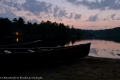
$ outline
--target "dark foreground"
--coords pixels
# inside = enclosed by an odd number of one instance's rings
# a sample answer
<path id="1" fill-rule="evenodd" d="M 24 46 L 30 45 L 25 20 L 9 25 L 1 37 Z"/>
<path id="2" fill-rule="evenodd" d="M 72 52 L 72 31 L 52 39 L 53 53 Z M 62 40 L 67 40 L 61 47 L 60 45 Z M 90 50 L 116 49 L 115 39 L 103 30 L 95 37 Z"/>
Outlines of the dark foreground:
<path id="1" fill-rule="evenodd" d="M 14 77 L 14 76 L 18 77 L 22 76 L 20 77 L 38 77 L 40 78 L 41 76 L 41 80 L 119 80 L 120 78 L 120 60 L 114 59 L 95 58 L 91 57 L 87 57 L 85 58 L 73 61 L 62 62 L 52 63 L 43 64 L 40 66 L 36 66 L 37 64 L 32 68 L 22 69 L 23 70 L 14 71 L 10 70 L 13 72 L 6 72 L 0 73 L 0 76 L 7 76 Z M 23 64 L 22 66 L 24 66 Z M 26 78 L 25 80 L 27 80 Z M 31 78 L 30 80 L 32 80 Z"/>

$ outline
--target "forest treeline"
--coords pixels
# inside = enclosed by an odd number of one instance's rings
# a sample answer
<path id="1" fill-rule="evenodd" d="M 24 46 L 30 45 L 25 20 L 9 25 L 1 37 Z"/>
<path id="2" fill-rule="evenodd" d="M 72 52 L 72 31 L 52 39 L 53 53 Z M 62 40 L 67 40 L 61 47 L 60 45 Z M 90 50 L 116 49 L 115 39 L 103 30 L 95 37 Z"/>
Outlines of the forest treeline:
<path id="1" fill-rule="evenodd" d="M 89 31 L 90 34 L 93 35 L 97 35 L 102 36 L 100 35 L 105 36 L 120 36 L 120 27 L 116 27 L 114 28 L 101 30 L 86 30 Z"/>
<path id="2" fill-rule="evenodd" d="M 100 35 L 120 35 L 120 27 L 113 28 L 113 29 L 97 30 L 89 30 L 77 29 L 73 27 L 68 25 L 64 25 L 63 23 L 60 23 L 48 21 L 43 21 L 39 23 L 39 24 L 35 22 L 36 23 L 33 23 L 29 21 L 25 22 L 23 18 L 19 17 L 20 18 L 14 18 L 12 21 L 7 18 L 4 18 L 0 17 L 0 35 L 2 36 L 9 35 L 13 35 L 17 32 L 19 32 L 19 34 L 24 35 L 35 35 L 47 37 L 60 37 L 58 36 L 67 37 L 78 37 L 85 36 Z"/>
<path id="3" fill-rule="evenodd" d="M 36 23 L 33 23 L 29 21 L 26 23 L 25 22 L 23 18 L 19 17 L 20 18 L 14 18 L 12 21 L 7 18 L 0 18 L 0 35 L 11 35 L 17 33 L 15 32 L 19 32 L 19 34 L 26 35 L 38 35 L 51 37 L 62 36 L 81 36 L 81 34 L 79 30 L 74 28 L 75 27 L 71 27 L 67 25 L 67 26 L 62 23 L 60 23 L 48 21 L 45 22 L 45 21 L 40 22 L 39 24 L 35 22 Z"/>
<path id="4" fill-rule="evenodd" d="M 79 33 L 84 36 L 120 36 L 120 27 L 114 27 L 116 28 L 105 29 L 93 30 L 89 30 L 79 29 L 77 30 L 81 32 Z"/>

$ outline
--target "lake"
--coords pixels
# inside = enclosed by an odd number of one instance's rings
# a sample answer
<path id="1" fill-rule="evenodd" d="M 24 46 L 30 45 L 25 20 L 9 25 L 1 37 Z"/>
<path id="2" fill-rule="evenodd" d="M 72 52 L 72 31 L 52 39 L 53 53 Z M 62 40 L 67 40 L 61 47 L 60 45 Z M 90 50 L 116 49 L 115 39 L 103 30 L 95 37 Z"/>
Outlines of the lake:
<path id="1" fill-rule="evenodd" d="M 80 40 L 82 41 L 78 41 L 73 44 L 76 45 L 78 44 L 91 42 L 91 46 L 89 56 L 99 57 L 110 58 L 116 58 L 120 59 L 120 56 L 117 54 L 120 54 L 120 43 L 117 43 L 112 41 L 98 40 Z"/>
<path id="2" fill-rule="evenodd" d="M 43 40 L 40 46 L 44 46 L 45 48 L 45 46 L 50 47 L 65 46 L 77 45 L 78 44 L 88 43 L 90 42 L 91 44 L 89 56 L 99 57 L 110 58 L 116 58 L 120 59 L 120 37 L 102 36 L 93 36 L 95 37 L 90 37 L 86 38 L 86 37 L 78 39 L 71 39 L 73 40 L 67 39 L 61 39 L 53 40 L 51 39 Z M 11 38 L 1 39 L 1 40 L 0 44 L 7 43 L 15 43 L 22 42 L 33 41 L 38 39 L 40 38 L 24 38 L 26 39 L 22 38 L 17 38 L 19 37 L 12 39 L 14 38 Z"/>

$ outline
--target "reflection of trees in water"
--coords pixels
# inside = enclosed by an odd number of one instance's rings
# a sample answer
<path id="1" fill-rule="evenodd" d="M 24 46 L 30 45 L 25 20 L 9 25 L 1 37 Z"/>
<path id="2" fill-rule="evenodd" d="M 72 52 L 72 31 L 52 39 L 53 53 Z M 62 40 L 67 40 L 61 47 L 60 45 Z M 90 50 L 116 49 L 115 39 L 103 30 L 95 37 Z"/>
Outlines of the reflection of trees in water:
<path id="1" fill-rule="evenodd" d="M 42 46 L 69 46 L 71 42 L 73 44 L 77 41 L 88 39 L 90 38 L 88 37 L 59 37 L 55 38 L 46 38 L 42 40 Z"/>
<path id="2" fill-rule="evenodd" d="M 90 53 L 93 54 L 97 55 L 98 57 L 98 49 L 94 48 L 92 48 L 91 50 L 90 48 Z"/>
<path id="3" fill-rule="evenodd" d="M 1 38 L 1 41 L 4 41 L 2 42 L 0 42 L 0 44 L 10 44 L 15 43 L 28 42 L 38 40 L 42 40 L 41 43 L 40 47 L 41 46 L 42 46 L 46 47 L 44 46 L 51 47 L 65 46 L 68 46 L 72 43 L 73 44 L 77 41 L 88 39 L 90 38 L 88 37 L 72 37 L 60 36 L 62 37 L 58 36 L 60 37 L 49 38 L 45 38 L 33 37 L 17 37 L 5 38 Z"/>
<path id="4" fill-rule="evenodd" d="M 108 49 L 102 48 L 104 49 L 95 48 L 91 48 L 90 51 L 91 54 L 96 54 L 94 55 L 99 56 L 101 52 L 102 54 L 103 52 L 107 54 L 109 54 L 113 56 L 114 56 L 118 53 L 120 53 L 120 51 L 119 51 L 115 49 L 113 50 L 114 49 L 111 50 L 107 48 Z"/>
<path id="5" fill-rule="evenodd" d="M 1 42 L 0 40 L 0 45 L 4 45 L 17 43 L 26 42 L 34 41 L 39 39 L 40 40 L 39 38 L 29 38 L 17 37 L 9 37 L 5 38 L 0 38 Z"/>
<path id="6" fill-rule="evenodd" d="M 18 37 L 12 37 L 8 38 L 0 38 L 1 42 L 0 40 L 0 45 L 4 45 L 17 43 L 21 42 L 23 39 Z"/>
<path id="7" fill-rule="evenodd" d="M 112 41 L 118 43 L 120 43 L 120 36 L 83 36 L 81 37 L 73 39 L 75 38 L 73 38 L 71 39 L 72 43 L 77 42 L 75 41 L 86 40 L 99 40 Z"/>
<path id="8" fill-rule="evenodd" d="M 110 53 L 111 55 L 115 56 L 114 51 L 113 49 Z"/>
<path id="9" fill-rule="evenodd" d="M 72 45 L 77 41 L 83 40 L 79 37 L 80 38 L 76 37 L 72 37 L 70 40 L 72 44 Z"/>
<path id="10" fill-rule="evenodd" d="M 46 38 L 42 40 L 42 46 L 69 46 L 71 42 L 71 44 L 73 44 L 77 41 L 84 40 L 86 40 L 90 38 L 91 37 L 87 37 L 83 36 L 85 37 L 63 37 L 51 38 L 47 38 L 46 40 Z"/>
<path id="11" fill-rule="evenodd" d="M 46 46 L 50 47 L 57 46 L 55 47 L 60 46 L 65 46 L 66 44 L 70 44 L 70 38 L 66 37 L 59 37 L 57 38 L 51 38 L 43 39 L 41 45 L 42 46 Z"/>
<path id="12" fill-rule="evenodd" d="M 118 43 L 120 43 L 120 36 L 94 36 L 89 39 L 90 40 L 94 40 L 92 39 L 97 40 L 101 40 L 112 41 Z"/>
<path id="13" fill-rule="evenodd" d="M 20 43 L 20 42 L 24 41 L 22 37 L 17 37 L 12 39 L 15 40 L 16 43 Z"/>
<path id="14" fill-rule="evenodd" d="M 46 47 L 52 47 L 65 46 L 69 46 L 71 42 L 73 44 L 77 41 L 83 40 L 83 37 L 68 37 L 64 36 L 60 36 L 58 37 L 50 38 L 44 37 L 46 38 L 33 38 L 31 37 L 27 38 L 23 38 L 22 43 L 23 41 L 26 42 L 38 40 L 42 40 L 41 45 L 41 46 Z"/>

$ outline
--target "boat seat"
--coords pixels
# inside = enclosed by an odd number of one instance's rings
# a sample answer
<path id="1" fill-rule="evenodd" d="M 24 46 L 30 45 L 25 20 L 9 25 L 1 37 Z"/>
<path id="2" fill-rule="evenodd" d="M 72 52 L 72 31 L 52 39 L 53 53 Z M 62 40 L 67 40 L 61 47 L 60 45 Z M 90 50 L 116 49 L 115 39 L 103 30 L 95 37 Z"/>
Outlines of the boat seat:
<path id="1" fill-rule="evenodd" d="M 8 53 L 12 53 L 12 52 L 8 50 L 4 50 L 4 52 L 10 54 Z"/>
<path id="2" fill-rule="evenodd" d="M 43 48 L 38 48 L 39 51 L 47 51 L 54 50 L 52 48 L 42 49 Z"/>
<path id="3" fill-rule="evenodd" d="M 28 49 L 29 52 L 35 52 L 35 51 Z"/>
<path id="4" fill-rule="evenodd" d="M 41 51 L 51 51 L 48 49 L 41 49 Z"/>
<path id="5" fill-rule="evenodd" d="M 38 48 L 38 51 L 50 51 L 50 49 L 42 49 Z"/>

